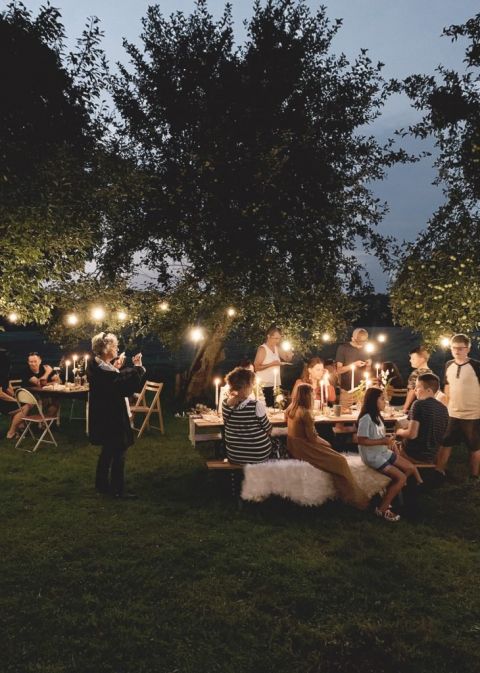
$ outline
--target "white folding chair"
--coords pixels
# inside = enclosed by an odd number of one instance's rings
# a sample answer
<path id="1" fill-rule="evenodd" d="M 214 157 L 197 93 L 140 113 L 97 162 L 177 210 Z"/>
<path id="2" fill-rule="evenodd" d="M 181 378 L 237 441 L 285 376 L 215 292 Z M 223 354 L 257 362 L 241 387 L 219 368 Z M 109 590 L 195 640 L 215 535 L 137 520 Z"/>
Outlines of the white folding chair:
<path id="1" fill-rule="evenodd" d="M 164 427 L 163 418 L 160 400 L 160 394 L 164 384 L 150 381 L 146 381 L 140 394 L 134 405 L 130 409 L 132 416 L 133 423 L 132 427 L 138 434 L 139 439 L 146 428 L 152 428 L 157 429 L 164 435 Z M 145 418 L 140 428 L 135 427 L 135 415 L 138 413 L 145 413 Z M 154 426 L 150 424 L 150 418 L 154 413 L 158 418 L 159 426 Z M 147 400 L 147 392 L 154 393 L 150 403 Z"/>
<path id="2" fill-rule="evenodd" d="M 9 382 L 10 387 L 14 390 L 12 391 L 14 391 L 21 387 L 22 381 L 22 379 L 11 379 Z"/>
<path id="3" fill-rule="evenodd" d="M 56 416 L 45 416 L 41 407 L 38 401 L 32 393 L 21 387 L 14 392 L 19 405 L 30 405 L 31 409 L 28 414 L 23 419 L 25 425 L 25 429 L 14 447 L 18 449 L 28 432 L 34 441 L 36 438 L 32 428 L 36 426 L 41 430 L 43 427 L 43 431 L 35 445 L 32 452 L 37 450 L 41 443 L 52 444 L 58 446 L 51 431 L 51 425 L 56 420 Z M 52 441 L 43 438 L 48 435 Z"/>

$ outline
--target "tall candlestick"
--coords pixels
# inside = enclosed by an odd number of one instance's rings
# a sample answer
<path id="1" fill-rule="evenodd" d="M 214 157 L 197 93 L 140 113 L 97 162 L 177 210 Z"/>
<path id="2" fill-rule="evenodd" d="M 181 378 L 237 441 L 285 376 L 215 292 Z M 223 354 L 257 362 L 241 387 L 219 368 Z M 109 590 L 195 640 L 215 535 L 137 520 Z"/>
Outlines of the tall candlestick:
<path id="1" fill-rule="evenodd" d="M 219 388 L 221 380 L 217 377 L 214 381 L 215 389 L 215 407 L 217 412 L 219 408 L 220 395 L 219 397 Z"/>
<path id="2" fill-rule="evenodd" d="M 329 400 L 329 375 L 326 371 L 323 378 L 324 388 L 324 401 L 326 405 L 328 404 Z"/>
<path id="3" fill-rule="evenodd" d="M 276 366 L 274 369 L 274 391 L 276 390 L 277 386 L 278 369 Z"/>
<path id="4" fill-rule="evenodd" d="M 380 364 L 378 363 L 375 365 L 376 369 L 376 377 L 379 382 L 379 376 Z"/>
<path id="5" fill-rule="evenodd" d="M 65 383 L 69 382 L 68 381 L 68 378 L 70 361 L 68 360 L 65 361 L 66 368 L 65 379 Z"/>
<path id="6" fill-rule="evenodd" d="M 354 378 L 355 366 L 353 363 L 351 366 L 351 391 L 353 391 L 355 387 L 354 382 Z"/>
<path id="7" fill-rule="evenodd" d="M 73 373 L 75 377 L 76 371 L 76 365 L 78 357 L 75 353 L 73 356 Z"/>
<path id="8" fill-rule="evenodd" d="M 324 403 L 324 391 L 323 380 L 320 380 L 320 400 L 322 407 Z"/>

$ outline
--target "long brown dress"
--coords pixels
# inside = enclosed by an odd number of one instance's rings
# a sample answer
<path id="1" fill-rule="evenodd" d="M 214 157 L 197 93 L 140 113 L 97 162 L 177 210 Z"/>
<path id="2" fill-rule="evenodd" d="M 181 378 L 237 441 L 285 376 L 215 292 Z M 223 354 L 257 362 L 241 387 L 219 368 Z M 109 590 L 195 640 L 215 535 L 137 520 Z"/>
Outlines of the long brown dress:
<path id="1" fill-rule="evenodd" d="M 340 454 L 330 447 L 323 444 L 316 432 L 312 416 L 307 410 L 297 409 L 293 419 L 286 413 L 288 427 L 287 444 L 288 451 L 294 458 L 308 462 L 316 468 L 325 471 L 332 475 L 335 487 L 341 499 L 345 502 L 351 504 L 360 509 L 366 509 L 369 501 L 367 495 L 359 488 L 354 479 L 345 457 Z"/>

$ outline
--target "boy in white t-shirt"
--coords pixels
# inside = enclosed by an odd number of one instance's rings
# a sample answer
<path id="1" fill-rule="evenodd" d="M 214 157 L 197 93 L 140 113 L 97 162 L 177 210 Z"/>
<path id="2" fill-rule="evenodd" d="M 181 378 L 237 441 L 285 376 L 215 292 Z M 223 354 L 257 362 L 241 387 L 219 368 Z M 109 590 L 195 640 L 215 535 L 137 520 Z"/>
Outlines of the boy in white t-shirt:
<path id="1" fill-rule="evenodd" d="M 445 368 L 445 391 L 448 400 L 449 422 L 446 433 L 437 457 L 437 470 L 445 474 L 445 469 L 449 459 L 453 445 L 464 442 L 470 450 L 470 459 L 471 477 L 479 484 L 480 464 L 480 362 L 468 357 L 471 346 L 470 338 L 463 334 L 456 334 L 451 341 L 451 351 L 454 358 L 447 362 Z"/>

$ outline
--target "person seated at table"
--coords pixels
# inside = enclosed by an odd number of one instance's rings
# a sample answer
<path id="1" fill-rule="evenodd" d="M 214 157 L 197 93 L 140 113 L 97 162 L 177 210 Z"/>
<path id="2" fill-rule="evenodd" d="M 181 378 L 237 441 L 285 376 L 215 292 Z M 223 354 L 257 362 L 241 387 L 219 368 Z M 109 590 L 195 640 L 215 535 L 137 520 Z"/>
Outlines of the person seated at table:
<path id="1" fill-rule="evenodd" d="M 292 399 L 298 386 L 302 384 L 308 384 L 312 385 L 314 401 L 320 401 L 323 399 L 324 403 L 334 403 L 336 398 L 335 387 L 331 384 L 329 375 L 328 383 L 324 388 L 323 394 L 319 385 L 325 381 L 325 375 L 328 373 L 325 368 L 323 359 L 319 357 L 311 357 L 305 364 L 300 378 L 296 380 L 292 392 Z M 325 397 L 325 387 L 326 389 L 326 400 Z"/>
<path id="2" fill-rule="evenodd" d="M 293 358 L 293 351 L 284 351 L 280 346 L 280 342 L 282 335 L 281 329 L 273 325 L 267 332 L 265 343 L 260 346 L 257 350 L 254 363 L 254 368 L 257 375 L 264 394 L 266 403 L 268 407 L 274 407 L 274 386 L 281 387 L 281 365 L 286 362 L 290 363 Z"/>
<path id="3" fill-rule="evenodd" d="M 368 498 L 355 482 L 346 458 L 334 450 L 329 443 L 318 435 L 315 429 L 313 417 L 313 390 L 311 384 L 301 383 L 296 388 L 290 405 L 285 412 L 285 417 L 287 424 L 287 447 L 291 457 L 307 462 L 318 469 L 331 474 L 338 494 L 343 501 L 360 509 L 366 509 L 368 505 Z"/>
<path id="4" fill-rule="evenodd" d="M 373 387 L 366 390 L 362 407 L 359 415 L 357 435 L 359 452 L 363 462 L 370 467 L 383 473 L 391 479 L 380 505 L 375 510 L 375 514 L 391 522 L 396 522 L 401 518 L 391 510 L 391 503 L 405 485 L 409 476 L 414 476 L 418 484 L 424 483 L 418 470 L 411 462 L 396 453 L 395 448 L 395 438 L 386 436 L 385 427 L 381 413 L 385 407 L 385 399 L 383 391 L 379 388 Z"/>
<path id="5" fill-rule="evenodd" d="M 395 434 L 403 440 L 403 455 L 414 462 L 424 462 L 434 464 L 439 449 L 448 426 L 449 416 L 446 406 L 436 398 L 440 383 L 439 378 L 434 373 L 422 374 L 417 377 L 415 385 L 415 392 L 417 399 L 413 404 L 408 414 L 408 428 L 398 429 Z"/>
<path id="6" fill-rule="evenodd" d="M 272 428 L 267 416 L 265 406 L 261 401 L 250 398 L 255 382 L 255 374 L 248 369 L 237 367 L 228 374 L 226 378 L 229 389 L 229 394 L 227 399 L 223 401 L 222 410 L 226 451 L 229 461 L 236 464 L 242 464 L 262 462 L 269 459 L 272 451 L 271 432 Z"/>
<path id="7" fill-rule="evenodd" d="M 380 372 L 388 372 L 387 378 L 388 384 L 391 388 L 401 389 L 404 386 L 403 379 L 397 365 L 392 361 L 386 361 L 381 363 Z M 381 381 L 378 383 L 381 384 Z"/>
<path id="8" fill-rule="evenodd" d="M 42 359 L 38 352 L 31 352 L 27 358 L 27 366 L 24 371 L 22 377 L 22 387 L 29 388 L 41 388 L 50 383 L 61 381 L 55 373 L 50 365 L 42 363 Z M 60 404 L 58 398 L 53 397 L 42 397 L 41 401 L 43 410 L 45 415 L 51 417 L 57 416 Z"/>
<path id="9" fill-rule="evenodd" d="M 10 372 L 10 360 L 7 353 L 4 349 L 0 349 L 0 413 L 7 416 L 11 419 L 9 428 L 6 435 L 7 439 L 14 439 L 16 436 L 24 417 L 30 409 L 30 405 L 24 405 L 20 408 L 15 398 L 14 391 L 9 382 Z"/>

